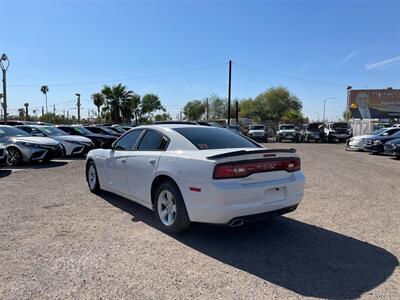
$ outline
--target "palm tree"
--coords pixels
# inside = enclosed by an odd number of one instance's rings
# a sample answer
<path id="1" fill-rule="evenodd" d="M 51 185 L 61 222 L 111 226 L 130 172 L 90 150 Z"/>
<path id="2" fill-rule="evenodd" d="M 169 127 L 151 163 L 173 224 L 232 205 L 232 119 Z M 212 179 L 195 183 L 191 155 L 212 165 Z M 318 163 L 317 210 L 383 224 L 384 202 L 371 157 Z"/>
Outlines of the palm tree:
<path id="1" fill-rule="evenodd" d="M 95 106 L 97 107 L 98 115 L 98 119 L 100 119 L 100 107 L 104 104 L 105 100 L 105 96 L 101 93 L 95 93 L 91 95 L 91 97 Z"/>
<path id="2" fill-rule="evenodd" d="M 25 108 L 25 115 L 27 121 L 29 117 L 28 109 L 29 105 L 29 103 L 26 103 L 24 104 Z"/>
<path id="3" fill-rule="evenodd" d="M 111 87 L 107 85 L 104 86 L 101 93 L 105 96 L 106 100 L 105 106 L 110 108 L 112 122 L 116 123 L 120 123 L 121 119 L 121 114 L 122 108 L 125 108 L 130 100 L 130 98 L 133 92 L 129 90 L 128 91 L 125 85 L 119 84 Z M 128 116 L 125 113 L 123 116 L 125 118 Z"/>
<path id="4" fill-rule="evenodd" d="M 41 87 L 41 92 L 45 95 L 46 107 L 46 113 L 48 113 L 47 97 L 47 93 L 49 90 L 48 86 L 46 85 L 45 85 Z"/>

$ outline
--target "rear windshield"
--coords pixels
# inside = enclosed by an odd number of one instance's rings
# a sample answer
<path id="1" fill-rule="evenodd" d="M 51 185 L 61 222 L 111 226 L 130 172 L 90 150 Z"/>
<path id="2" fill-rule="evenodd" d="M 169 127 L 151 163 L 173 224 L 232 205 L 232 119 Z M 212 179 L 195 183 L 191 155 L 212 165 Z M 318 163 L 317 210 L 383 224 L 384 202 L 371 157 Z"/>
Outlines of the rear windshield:
<path id="1" fill-rule="evenodd" d="M 281 125 L 279 126 L 280 130 L 294 130 L 295 128 L 295 126 L 293 125 Z"/>
<path id="2" fill-rule="evenodd" d="M 322 125 L 317 123 L 313 123 L 308 125 L 308 129 L 311 130 L 319 129 L 319 126 Z"/>
<path id="3" fill-rule="evenodd" d="M 333 123 L 332 127 L 335 128 L 344 128 L 346 129 L 350 127 L 348 123 Z"/>
<path id="4" fill-rule="evenodd" d="M 229 130 L 220 128 L 212 127 L 185 127 L 183 128 L 174 128 L 174 130 L 181 134 L 197 147 L 199 150 L 214 149 L 237 148 L 256 148 L 260 147 L 255 143 L 240 135 Z"/>
<path id="5" fill-rule="evenodd" d="M 260 125 L 253 125 L 249 127 L 251 131 L 252 130 L 263 130 L 266 128 L 264 126 Z"/>

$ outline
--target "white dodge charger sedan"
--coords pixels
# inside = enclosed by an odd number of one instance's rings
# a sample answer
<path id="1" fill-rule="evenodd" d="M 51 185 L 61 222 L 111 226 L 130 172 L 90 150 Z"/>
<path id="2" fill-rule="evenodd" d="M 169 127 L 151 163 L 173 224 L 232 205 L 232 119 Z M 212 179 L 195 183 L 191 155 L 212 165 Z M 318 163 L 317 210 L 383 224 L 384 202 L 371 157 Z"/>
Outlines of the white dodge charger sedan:
<path id="1" fill-rule="evenodd" d="M 97 149 L 89 151 L 86 162 L 86 176 L 89 188 L 93 192 L 105 190 L 127 198 L 154 210 L 157 222 L 164 232 L 175 233 L 185 230 L 192 222 L 199 222 L 237 226 L 249 221 L 271 216 L 281 215 L 295 210 L 304 196 L 304 176 L 300 169 L 300 160 L 294 149 L 267 149 L 245 137 L 226 129 L 194 125 L 172 124 L 138 126 L 123 135 L 113 143 L 111 149 Z"/>

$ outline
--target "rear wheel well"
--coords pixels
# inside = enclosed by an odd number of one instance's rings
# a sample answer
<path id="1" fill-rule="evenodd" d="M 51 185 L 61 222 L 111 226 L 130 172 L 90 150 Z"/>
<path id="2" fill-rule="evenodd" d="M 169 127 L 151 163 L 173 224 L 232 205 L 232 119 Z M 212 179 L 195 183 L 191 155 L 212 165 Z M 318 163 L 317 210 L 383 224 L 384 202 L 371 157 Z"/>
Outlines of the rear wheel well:
<path id="1" fill-rule="evenodd" d="M 162 184 L 166 182 L 170 182 L 172 183 L 180 190 L 176 182 L 170 177 L 166 175 L 159 175 L 153 180 L 151 188 L 151 198 L 152 204 L 154 207 L 155 198 L 155 194 L 157 190 L 158 187 Z"/>

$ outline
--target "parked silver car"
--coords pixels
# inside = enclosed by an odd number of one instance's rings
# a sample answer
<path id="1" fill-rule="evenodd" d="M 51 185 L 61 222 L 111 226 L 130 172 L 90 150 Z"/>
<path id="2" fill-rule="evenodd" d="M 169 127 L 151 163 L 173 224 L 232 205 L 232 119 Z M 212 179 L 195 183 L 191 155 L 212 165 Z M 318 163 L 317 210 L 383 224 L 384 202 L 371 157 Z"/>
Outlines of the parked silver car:
<path id="1" fill-rule="evenodd" d="M 49 161 L 54 158 L 62 157 L 63 153 L 62 146 L 60 143 L 53 139 L 45 137 L 34 137 L 19 129 L 11 126 L 4 125 L 0 125 L 0 141 L 6 148 L 8 153 L 8 157 L 7 161 L 9 165 L 15 166 L 23 162 L 38 161 Z"/>
<path id="2" fill-rule="evenodd" d="M 63 152 L 65 156 L 78 155 L 87 154 L 90 150 L 94 148 L 93 142 L 88 138 L 81 136 L 74 136 L 70 135 L 63 131 L 55 127 L 51 126 L 25 125 L 15 126 L 33 136 L 45 137 L 49 137 L 61 143 L 63 147 Z"/>

